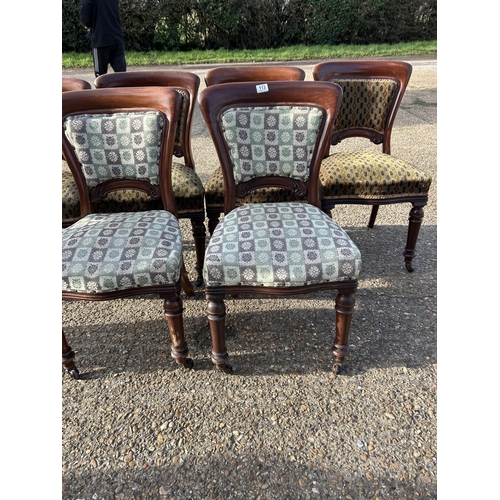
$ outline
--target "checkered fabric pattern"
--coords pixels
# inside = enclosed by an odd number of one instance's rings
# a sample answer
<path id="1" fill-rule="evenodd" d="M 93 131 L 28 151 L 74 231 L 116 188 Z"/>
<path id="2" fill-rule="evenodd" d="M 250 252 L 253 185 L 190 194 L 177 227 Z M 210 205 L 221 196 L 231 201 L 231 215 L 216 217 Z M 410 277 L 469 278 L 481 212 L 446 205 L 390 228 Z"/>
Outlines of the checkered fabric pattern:
<path id="1" fill-rule="evenodd" d="M 171 213 L 163 210 L 136 213 L 90 214 L 62 232 L 62 291 L 102 293 L 139 287 L 175 283 L 179 280 L 182 266 L 182 242 L 180 230 L 177 220 Z"/>
<path id="2" fill-rule="evenodd" d="M 165 121 L 163 115 L 156 111 L 108 114 L 85 114 L 70 116 L 64 122 L 65 134 L 72 145 L 80 162 L 88 186 L 93 187 L 101 183 L 114 178 L 120 178 L 148 180 L 153 184 L 158 185 L 160 147 L 161 136 Z"/>
<path id="3" fill-rule="evenodd" d="M 225 216 L 215 230 L 207 248 L 204 266 L 204 279 L 207 286 L 234 285 L 269 286 L 300 286 L 305 284 L 318 283 L 355 279 L 359 274 L 361 266 L 361 257 L 358 249 L 343 229 L 317 207 L 308 204 L 291 202 L 292 203 L 261 203 L 238 207 Z"/>
<path id="4" fill-rule="evenodd" d="M 311 107 L 276 106 L 272 107 L 234 108 L 228 110 L 221 116 L 221 122 L 233 165 L 235 182 L 244 182 L 256 177 L 273 175 L 289 177 L 307 182 L 309 175 L 309 165 L 323 116 L 319 109 Z"/>

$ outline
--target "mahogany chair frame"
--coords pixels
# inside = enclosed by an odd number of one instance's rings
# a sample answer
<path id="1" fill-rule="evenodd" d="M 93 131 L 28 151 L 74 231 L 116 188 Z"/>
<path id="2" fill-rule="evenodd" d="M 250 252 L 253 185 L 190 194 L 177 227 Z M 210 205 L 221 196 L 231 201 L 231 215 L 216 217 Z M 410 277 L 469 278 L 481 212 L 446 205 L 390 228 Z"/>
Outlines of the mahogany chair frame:
<path id="1" fill-rule="evenodd" d="M 340 60 L 318 63 L 313 68 L 313 77 L 315 81 L 339 82 L 337 80 L 364 79 L 368 80 L 389 79 L 394 81 L 396 85 L 396 91 L 386 110 L 386 117 L 382 132 L 362 127 L 353 127 L 338 131 L 333 130 L 330 143 L 333 147 L 346 138 L 357 137 L 365 138 L 377 145 L 382 145 L 382 153 L 391 155 L 391 138 L 394 122 L 406 89 L 412 73 L 412 65 L 403 61 L 373 60 Z M 372 209 L 368 224 L 368 228 L 373 228 L 378 212 L 379 206 L 400 203 L 411 203 L 412 207 L 409 216 L 409 222 L 406 246 L 403 253 L 407 270 L 413 272 L 412 261 L 416 253 L 415 248 L 424 214 L 424 209 L 428 200 L 428 194 L 417 196 L 401 196 L 389 198 L 363 198 L 341 197 L 333 199 L 322 198 L 322 209 L 329 214 L 337 204 L 359 204 L 372 205 Z M 348 106 L 349 102 L 343 105 Z"/>
<path id="2" fill-rule="evenodd" d="M 177 88 L 186 91 L 188 100 L 187 111 L 184 116 L 179 116 L 183 123 L 179 123 L 181 130 L 180 144 L 176 143 L 174 147 L 173 155 L 178 158 L 183 158 L 184 164 L 196 172 L 195 165 L 191 144 L 191 131 L 194 111 L 200 84 L 200 77 L 192 72 L 182 71 L 158 70 L 160 71 L 142 71 L 111 73 L 105 74 L 96 78 L 94 83 L 96 88 L 111 88 L 156 86 Z M 196 270 L 198 275 L 196 283 L 199 287 L 202 283 L 202 269 L 205 252 L 206 241 L 205 212 L 202 200 L 202 210 L 179 211 L 178 219 L 189 218 L 191 223 L 196 255 Z"/>
<path id="3" fill-rule="evenodd" d="M 205 74 L 204 79 L 207 87 L 224 83 L 253 82 L 259 82 L 264 83 L 272 81 L 304 81 L 306 74 L 304 70 L 298 67 L 277 65 L 258 65 L 238 66 L 228 65 L 210 69 Z M 224 212 L 222 207 L 213 205 L 206 203 L 206 209 L 209 227 L 209 233 L 212 234 L 219 220 L 220 214 Z"/>
<path id="4" fill-rule="evenodd" d="M 269 186 L 284 188 L 306 197 L 309 204 L 320 207 L 319 194 L 319 171 L 324 150 L 329 141 L 334 120 L 340 106 L 342 90 L 339 86 L 321 82 L 291 82 L 277 81 L 268 83 L 269 92 L 257 93 L 255 82 L 219 84 L 202 90 L 198 99 L 200 108 L 213 140 L 224 175 L 224 214 L 226 215 L 236 207 L 236 198 L 246 196 L 250 191 Z M 220 117 L 227 109 L 237 107 L 284 106 L 313 106 L 323 110 L 323 120 L 310 166 L 310 174 L 307 182 L 276 176 L 256 177 L 247 182 L 235 183 L 233 167 L 228 148 L 223 136 Z M 298 286 L 282 287 L 237 285 L 231 286 L 214 286 L 206 283 L 207 314 L 212 338 L 212 361 L 221 371 L 232 373 L 232 367 L 227 363 L 228 355 L 225 340 L 225 321 L 226 311 L 224 300 L 226 293 L 235 297 L 241 294 L 250 294 L 274 296 L 291 296 L 324 290 L 334 290 L 338 292 L 335 300 L 336 320 L 335 340 L 332 350 L 335 359 L 333 368 L 334 374 L 338 372 L 348 351 L 348 335 L 355 302 L 354 295 L 358 285 L 357 279 L 343 281 L 327 282 Z"/>
<path id="5" fill-rule="evenodd" d="M 93 203 L 103 198 L 108 193 L 117 189 L 135 189 L 143 191 L 154 197 L 160 197 L 166 210 L 177 216 L 177 211 L 171 183 L 171 166 L 175 135 L 175 128 L 169 125 L 177 123 L 180 110 L 181 97 L 176 91 L 167 88 L 91 89 L 84 93 L 66 92 L 62 94 L 62 150 L 77 184 L 81 203 L 82 218 L 93 212 Z M 159 168 L 159 186 L 153 185 L 146 180 L 115 179 L 109 180 L 89 189 L 76 154 L 65 133 L 64 122 L 68 116 L 82 114 L 102 114 L 146 110 L 162 111 L 166 119 L 162 140 L 165 146 L 160 149 Z M 127 297 L 148 294 L 156 294 L 164 300 L 164 311 L 169 327 L 172 344 L 170 353 L 176 362 L 187 368 L 193 367 L 193 361 L 188 357 L 188 349 L 184 336 L 183 315 L 183 304 L 180 296 L 181 284 L 185 285 L 187 275 L 184 268 L 177 283 L 171 284 L 148 286 L 112 291 L 105 293 L 62 291 L 62 300 L 84 300 L 93 301 L 112 300 Z M 74 362 L 75 355 L 62 330 L 62 364 L 74 379 L 80 376 Z"/>
<path id="6" fill-rule="evenodd" d="M 92 88 L 91 84 L 85 80 L 73 77 L 62 77 L 62 92 L 77 90 L 86 90 Z"/>

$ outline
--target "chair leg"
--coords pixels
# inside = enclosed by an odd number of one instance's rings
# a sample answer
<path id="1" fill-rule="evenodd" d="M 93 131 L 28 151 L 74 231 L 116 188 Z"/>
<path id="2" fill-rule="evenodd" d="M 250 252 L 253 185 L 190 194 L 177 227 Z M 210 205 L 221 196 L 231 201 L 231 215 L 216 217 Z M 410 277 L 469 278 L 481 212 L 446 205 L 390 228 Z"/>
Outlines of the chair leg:
<path id="1" fill-rule="evenodd" d="M 192 368 L 194 364 L 193 360 L 187 357 L 189 352 L 188 349 L 184 334 L 183 318 L 182 314 L 183 310 L 183 304 L 179 294 L 180 290 L 178 290 L 170 295 L 161 295 L 164 299 L 164 312 L 168 323 L 171 339 L 171 355 L 179 365 L 180 364 L 186 368 Z"/>
<path id="2" fill-rule="evenodd" d="M 192 285 L 189 279 L 189 277 L 184 263 L 183 263 L 181 271 L 181 284 L 182 288 L 188 297 L 192 297 L 195 293 Z"/>
<path id="3" fill-rule="evenodd" d="M 405 265 L 408 272 L 413 272 L 412 260 L 416 254 L 415 250 L 418 237 L 424 214 L 423 206 L 417 206 L 413 205 L 412 209 L 410 210 L 408 231 L 406 247 L 403 253 L 405 260 Z"/>
<path id="4" fill-rule="evenodd" d="M 207 206 L 207 215 L 209 223 L 209 227 L 208 227 L 210 235 L 212 235 L 219 221 L 221 210 L 218 208 L 212 209 L 214 208 L 208 208 Z"/>
<path id="5" fill-rule="evenodd" d="M 62 363 L 64 367 L 69 374 L 73 379 L 79 379 L 79 372 L 74 363 L 75 354 L 72 349 L 67 342 L 65 335 L 63 330 L 62 333 Z"/>
<path id="6" fill-rule="evenodd" d="M 333 367 L 333 371 L 336 376 L 338 374 L 343 363 L 344 358 L 348 353 L 348 339 L 352 315 L 355 303 L 354 292 L 350 293 L 344 293 L 338 292 L 335 302 L 336 318 L 336 326 L 335 339 L 332 351 L 335 359 Z"/>
<path id="7" fill-rule="evenodd" d="M 373 205 L 368 225 L 369 228 L 373 228 L 378 213 L 379 205 Z"/>
<path id="8" fill-rule="evenodd" d="M 195 266 L 197 273 L 196 286 L 203 286 L 203 277 L 202 273 L 205 254 L 206 238 L 206 229 L 204 223 L 204 213 L 203 215 L 192 217 L 191 220 L 192 229 L 195 246 L 196 258 L 196 266 Z"/>
<path id="9" fill-rule="evenodd" d="M 211 356 L 212 362 L 216 365 L 218 369 L 227 373 L 231 373 L 232 369 L 231 365 L 227 364 L 228 355 L 225 342 L 225 316 L 226 316 L 223 292 L 206 292 L 207 306 L 207 314 L 209 322 L 212 340 L 212 351 Z"/>

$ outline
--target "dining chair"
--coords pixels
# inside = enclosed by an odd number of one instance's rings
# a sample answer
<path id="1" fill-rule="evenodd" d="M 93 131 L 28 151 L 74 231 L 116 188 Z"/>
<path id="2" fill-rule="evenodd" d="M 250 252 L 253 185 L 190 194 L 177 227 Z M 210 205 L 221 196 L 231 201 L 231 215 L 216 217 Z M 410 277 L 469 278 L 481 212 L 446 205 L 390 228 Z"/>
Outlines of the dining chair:
<path id="1" fill-rule="evenodd" d="M 223 83 L 285 81 L 303 81 L 305 77 L 305 71 L 299 67 L 276 65 L 258 65 L 238 66 L 228 65 L 214 68 L 207 71 L 204 78 L 207 87 Z M 205 186 L 205 202 L 210 234 L 212 234 L 223 212 L 224 202 L 224 193 L 222 168 L 217 168 L 209 178 Z M 296 194 L 285 189 L 274 187 L 268 187 L 255 190 L 242 199 L 237 200 L 237 204 L 244 204 L 264 202 L 297 201 L 302 199 Z"/>
<path id="2" fill-rule="evenodd" d="M 432 178 L 429 174 L 410 163 L 391 155 L 391 136 L 394 122 L 412 72 L 412 67 L 408 62 L 385 60 L 340 60 L 322 62 L 313 67 L 313 80 L 337 83 L 343 88 L 343 99 L 331 138 L 331 145 L 335 146 L 347 138 L 360 137 L 382 146 L 382 151 L 370 152 L 365 151 L 333 152 L 323 160 L 320 171 L 320 183 L 322 191 L 322 207 L 328 214 L 337 204 L 364 204 L 372 206 L 368 227 L 373 229 L 380 204 L 411 203 L 406 245 L 403 253 L 406 269 L 410 272 L 414 271 L 413 263 L 418 236 L 423 219 Z"/>
<path id="3" fill-rule="evenodd" d="M 62 231 L 62 300 L 86 300 L 91 301 L 110 300 L 145 294 L 156 294 L 164 300 L 164 310 L 171 336 L 171 354 L 176 362 L 187 368 L 193 367 L 184 336 L 183 317 L 183 304 L 180 296 L 181 284 L 186 277 L 183 265 L 182 242 L 171 178 L 171 169 L 176 127 L 181 105 L 181 97 L 175 90 L 166 88 L 128 88 L 124 89 L 93 89 L 82 92 L 62 92 L 62 150 L 74 177 L 78 189 L 81 207 L 81 219 Z M 163 209 L 131 212 L 103 213 L 96 212 L 96 204 L 110 192 L 117 189 L 134 189 L 149 193 L 151 197 L 163 200 Z M 63 327 L 62 348 L 63 366 L 74 379 L 80 375 L 74 361 L 75 355 L 65 336 Z"/>
<path id="4" fill-rule="evenodd" d="M 63 156 L 62 157 L 62 227 L 64 228 L 69 226 L 80 218 L 79 202 L 78 193 L 71 173 Z M 62 77 L 62 92 L 81 90 L 87 90 L 92 88 L 91 84 L 87 81 L 79 78 L 71 77 Z"/>
<path id="5" fill-rule="evenodd" d="M 204 276 L 208 318 L 212 337 L 212 362 L 222 371 L 231 372 L 225 340 L 225 295 L 258 294 L 284 297 L 323 290 L 335 290 L 336 329 L 333 350 L 334 359 L 333 372 L 337 374 L 348 351 L 348 337 L 361 263 L 360 252 L 347 233 L 320 209 L 318 176 L 323 153 L 330 138 L 333 122 L 339 107 L 342 94 L 340 86 L 324 82 L 271 81 L 267 83 L 250 82 L 219 84 L 202 90 L 198 99 L 201 111 L 214 143 L 223 173 L 224 189 L 224 214 L 210 238 L 205 257 Z M 237 200 L 262 187 L 279 187 L 306 198 L 306 202 L 268 202 L 238 205 Z"/>
<path id="6" fill-rule="evenodd" d="M 196 171 L 191 145 L 191 128 L 195 105 L 201 79 L 196 74 L 185 71 L 175 71 L 159 70 L 157 71 L 142 71 L 110 73 L 97 77 L 94 83 L 96 88 L 109 88 L 159 86 L 173 87 L 181 96 L 181 112 L 177 125 L 174 149 L 175 158 L 172 164 L 172 179 L 179 219 L 190 219 L 196 254 L 196 286 L 202 286 L 202 268 L 206 243 L 204 196 L 204 187 Z M 103 213 L 123 211 L 139 211 L 162 208 L 161 200 L 152 198 L 146 193 L 132 189 L 113 191 L 99 203 L 97 209 Z M 67 177 L 63 179 L 63 189 L 66 195 L 63 199 L 67 210 L 73 214 L 80 209 L 76 202 L 69 206 L 68 197 L 77 201 L 76 187 L 72 178 Z"/>

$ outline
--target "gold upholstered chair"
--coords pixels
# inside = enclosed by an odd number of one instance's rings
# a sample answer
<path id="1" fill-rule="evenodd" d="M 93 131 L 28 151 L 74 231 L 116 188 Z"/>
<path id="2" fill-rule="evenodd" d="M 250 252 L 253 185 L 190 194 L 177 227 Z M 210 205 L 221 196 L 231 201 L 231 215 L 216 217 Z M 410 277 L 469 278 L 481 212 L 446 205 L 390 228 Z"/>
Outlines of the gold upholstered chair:
<path id="1" fill-rule="evenodd" d="M 417 240 L 432 179 L 430 175 L 410 163 L 395 157 L 391 154 L 391 134 L 395 118 L 412 72 L 412 66 L 407 62 L 384 60 L 340 60 L 319 63 L 313 67 L 313 80 L 337 83 L 343 88 L 343 99 L 331 138 L 331 145 L 335 146 L 348 137 L 362 137 L 382 146 L 382 152 L 351 151 L 347 152 L 333 152 L 323 160 L 319 176 L 322 193 L 322 207 L 328 214 L 337 204 L 364 204 L 373 206 L 368 227 L 373 228 L 380 204 L 410 203 L 409 223 L 404 258 L 406 268 L 411 273 L 414 269 L 412 263 L 414 257 Z"/>
<path id="2" fill-rule="evenodd" d="M 214 68 L 207 71 L 204 78 L 207 87 L 224 83 L 251 82 L 290 81 L 303 81 L 306 73 L 300 68 L 292 66 L 274 65 L 256 65 L 242 66 L 228 65 Z M 205 202 L 210 234 L 212 234 L 218 222 L 224 206 L 224 193 L 222 168 L 218 168 L 212 173 L 205 186 Z M 292 192 L 276 187 L 268 187 L 255 190 L 242 199 L 237 199 L 237 204 L 244 204 L 262 202 L 299 201 L 303 198 Z"/>
<path id="3" fill-rule="evenodd" d="M 191 146 L 191 125 L 200 82 L 200 78 L 196 74 L 185 71 L 160 71 L 142 71 L 110 73 L 97 77 L 94 83 L 96 88 L 142 87 L 151 86 L 162 86 L 174 88 L 181 96 L 181 112 L 177 125 L 172 167 L 172 183 L 178 211 L 178 217 L 190 219 L 196 254 L 197 285 L 202 285 L 202 270 L 206 241 L 204 197 L 204 187 L 196 171 Z M 138 211 L 162 208 L 162 199 L 152 199 L 147 193 L 132 189 L 110 192 L 95 208 L 104 213 Z M 79 204 L 74 203 L 70 206 L 66 199 L 75 200 L 77 191 L 72 178 L 63 175 L 63 206 L 74 216 L 79 210 Z"/>
<path id="4" fill-rule="evenodd" d="M 85 300 L 89 301 L 110 300 L 144 294 L 155 294 L 164 299 L 164 311 L 170 329 L 172 358 L 188 369 L 193 366 L 184 337 L 182 301 L 180 297 L 181 281 L 187 278 L 183 264 L 182 240 L 170 178 L 176 126 L 181 107 L 181 96 L 173 90 L 166 88 L 129 88 L 125 89 L 93 89 L 82 92 L 63 92 L 62 97 L 62 150 L 75 179 L 81 204 L 81 219 L 62 231 L 62 300 Z M 100 213 L 95 210 L 100 200 L 115 189 L 135 189 L 147 192 L 162 200 L 162 208 L 135 212 Z M 74 379 L 80 376 L 74 361 L 75 354 L 66 339 L 63 327 L 62 342 L 62 364 Z"/>
<path id="5" fill-rule="evenodd" d="M 290 296 L 323 290 L 335 291 L 336 328 L 333 351 L 334 359 L 333 371 L 337 373 L 348 350 L 348 337 L 361 263 L 360 252 L 346 233 L 320 207 L 318 177 L 323 154 L 329 140 L 334 119 L 339 108 L 342 91 L 339 86 L 323 82 L 271 81 L 263 85 L 252 82 L 219 84 L 203 89 L 198 97 L 199 105 L 217 151 L 223 173 L 224 195 L 224 215 L 214 230 L 207 247 L 204 265 L 204 276 L 208 318 L 212 337 L 212 361 L 221 370 L 231 373 L 225 341 L 225 295 L 242 296 L 249 294 L 277 296 Z M 304 202 L 285 201 L 253 203 L 242 205 L 237 202 L 255 190 L 270 187 L 291 191 L 304 198 Z"/>

